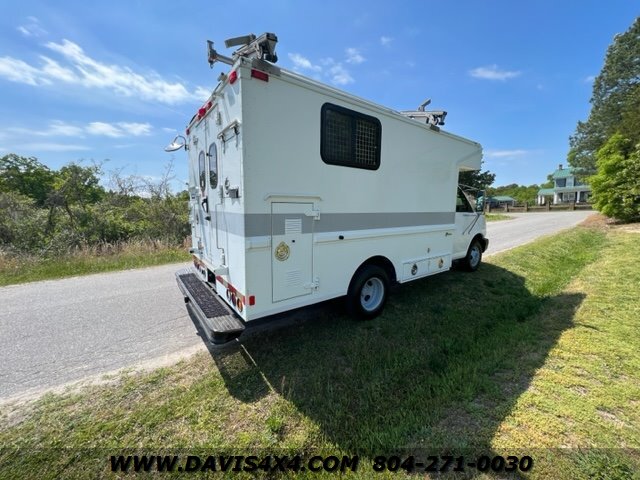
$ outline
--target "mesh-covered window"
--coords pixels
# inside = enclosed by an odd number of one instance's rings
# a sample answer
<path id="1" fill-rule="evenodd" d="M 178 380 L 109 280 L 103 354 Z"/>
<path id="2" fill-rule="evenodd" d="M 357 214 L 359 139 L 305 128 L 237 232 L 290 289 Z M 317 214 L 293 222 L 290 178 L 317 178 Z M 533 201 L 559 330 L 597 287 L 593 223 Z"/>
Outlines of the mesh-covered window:
<path id="1" fill-rule="evenodd" d="M 328 164 L 375 170 L 380 167 L 381 123 L 374 117 L 367 115 L 332 104 L 327 103 L 322 106 L 321 113 L 321 159 Z"/>

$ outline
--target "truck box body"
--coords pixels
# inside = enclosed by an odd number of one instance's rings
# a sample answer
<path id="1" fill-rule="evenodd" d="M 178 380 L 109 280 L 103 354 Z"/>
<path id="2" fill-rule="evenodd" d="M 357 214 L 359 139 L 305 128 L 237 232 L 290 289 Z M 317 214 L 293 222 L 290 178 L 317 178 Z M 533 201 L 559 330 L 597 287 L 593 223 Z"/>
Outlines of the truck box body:
<path id="1" fill-rule="evenodd" d="M 318 82 L 259 60 L 239 57 L 226 75 L 221 75 L 219 84 L 188 126 L 186 145 L 189 160 L 190 212 L 194 261 L 200 280 L 210 285 L 244 323 L 263 317 L 347 294 L 356 271 L 368 261 L 385 267 L 390 281 L 405 282 L 449 270 L 454 260 L 466 257 L 473 238 L 480 239 L 486 249 L 484 216 L 476 212 L 457 188 L 459 170 L 479 169 L 482 156 L 481 145 Z"/>

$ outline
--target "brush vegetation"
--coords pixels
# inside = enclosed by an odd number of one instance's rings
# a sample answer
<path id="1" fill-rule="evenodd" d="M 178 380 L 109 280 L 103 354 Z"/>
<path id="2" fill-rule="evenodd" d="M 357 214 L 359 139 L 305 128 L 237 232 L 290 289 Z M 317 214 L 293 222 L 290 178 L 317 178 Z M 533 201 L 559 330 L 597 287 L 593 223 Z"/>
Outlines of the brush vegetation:
<path id="1" fill-rule="evenodd" d="M 43 257 L 35 254 L 12 254 L 0 253 L 0 286 L 43 280 L 55 279 L 80 275 L 145 267 L 177 262 L 186 262 L 190 258 L 187 247 L 174 245 L 165 241 L 154 240 L 131 240 L 126 242 L 106 243 L 77 247 L 64 254 Z"/>
<path id="2" fill-rule="evenodd" d="M 187 207 L 188 192 L 172 193 L 170 186 L 173 180 L 172 165 L 168 165 L 160 178 L 154 180 L 138 176 L 124 176 L 120 170 L 105 175 L 100 164 L 85 165 L 79 162 L 66 165 L 57 170 L 52 170 L 35 158 L 8 154 L 0 158 L 0 286 L 20 282 L 152 265 L 188 259 L 184 242 L 190 232 Z"/>

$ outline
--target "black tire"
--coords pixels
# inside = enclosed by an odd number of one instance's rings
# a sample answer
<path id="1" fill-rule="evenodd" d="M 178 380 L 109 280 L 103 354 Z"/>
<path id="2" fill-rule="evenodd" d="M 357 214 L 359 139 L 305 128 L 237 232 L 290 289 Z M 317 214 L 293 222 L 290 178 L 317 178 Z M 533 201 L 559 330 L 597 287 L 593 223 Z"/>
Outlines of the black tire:
<path id="1" fill-rule="evenodd" d="M 471 243 L 464 259 L 462 259 L 461 263 L 464 269 L 471 272 L 476 271 L 480 265 L 482 259 L 482 255 L 483 251 L 482 245 L 479 239 L 474 239 Z"/>
<path id="2" fill-rule="evenodd" d="M 350 284 L 346 299 L 347 311 L 352 317 L 365 320 L 372 319 L 378 316 L 383 310 L 387 300 L 389 289 L 389 279 L 385 270 L 379 266 L 369 264 L 362 267 L 355 273 Z"/>

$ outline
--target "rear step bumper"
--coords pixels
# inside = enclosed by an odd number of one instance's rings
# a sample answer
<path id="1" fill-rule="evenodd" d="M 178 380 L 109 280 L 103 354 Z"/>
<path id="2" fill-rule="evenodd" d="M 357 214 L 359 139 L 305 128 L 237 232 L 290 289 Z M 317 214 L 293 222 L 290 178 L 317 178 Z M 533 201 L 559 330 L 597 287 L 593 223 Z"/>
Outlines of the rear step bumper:
<path id="1" fill-rule="evenodd" d="M 178 285 L 184 296 L 186 302 L 191 309 L 210 342 L 217 344 L 223 344 L 236 338 L 245 330 L 245 325 L 225 303 L 190 269 L 184 269 L 175 273 Z"/>

